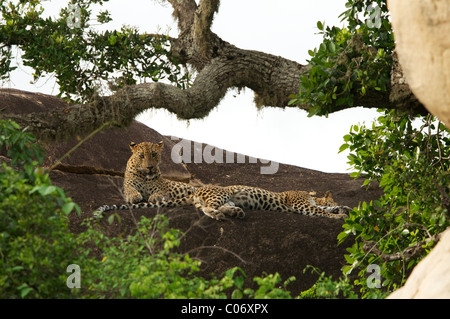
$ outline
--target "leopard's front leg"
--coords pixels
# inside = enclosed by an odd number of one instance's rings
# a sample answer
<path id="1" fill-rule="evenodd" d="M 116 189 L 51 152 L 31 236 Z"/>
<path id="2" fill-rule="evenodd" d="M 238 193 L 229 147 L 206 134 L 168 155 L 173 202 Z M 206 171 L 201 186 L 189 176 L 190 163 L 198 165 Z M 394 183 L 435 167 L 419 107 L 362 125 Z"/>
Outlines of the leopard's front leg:
<path id="1" fill-rule="evenodd" d="M 134 204 L 137 203 L 142 202 L 144 198 L 142 194 L 137 190 L 133 187 L 129 185 L 124 185 L 124 193 L 125 201 L 130 204 Z"/>

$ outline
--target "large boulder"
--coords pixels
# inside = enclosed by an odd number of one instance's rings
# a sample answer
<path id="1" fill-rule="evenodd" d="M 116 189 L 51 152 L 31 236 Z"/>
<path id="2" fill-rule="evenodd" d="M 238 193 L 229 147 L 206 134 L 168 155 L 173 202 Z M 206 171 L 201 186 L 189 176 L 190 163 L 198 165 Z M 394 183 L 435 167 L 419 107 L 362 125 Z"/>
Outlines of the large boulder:
<path id="1" fill-rule="evenodd" d="M 166 176 L 191 182 L 222 185 L 245 184 L 277 191 L 297 189 L 315 192 L 320 197 L 327 191 L 331 191 L 336 201 L 341 204 L 353 207 L 363 200 L 368 201 L 379 198 L 381 191 L 377 188 L 361 188 L 362 180 L 354 180 L 346 174 L 329 174 L 288 165 L 280 164 L 274 174 L 261 174 L 261 168 L 269 165 L 258 160 L 236 154 L 223 163 L 211 162 L 179 164 L 173 162 L 173 148 L 179 141 L 163 136 L 141 123 L 135 121 L 130 127 L 108 129 L 97 134 L 78 147 L 74 148 L 83 137 L 76 137 L 71 140 L 44 144 L 47 154 L 45 165 L 53 168 L 50 175 L 54 184 L 63 188 L 74 201 L 78 203 L 82 211 L 81 217 L 73 212 L 69 217 L 70 221 L 69 228 L 74 234 L 84 231 L 82 221 L 87 217 L 91 217 L 94 209 L 105 204 L 123 204 L 122 188 L 124 168 L 131 153 L 128 146 L 130 142 L 150 141 L 154 142 L 165 141 L 162 170 Z M 302 273 L 306 266 L 311 265 L 337 278 L 342 274 L 340 268 L 347 263 L 344 258 L 346 248 L 353 244 L 351 237 L 341 245 L 337 245 L 337 236 L 342 230 L 342 220 L 263 211 L 247 211 L 245 219 L 232 219 L 225 221 L 216 221 L 206 216 L 191 206 L 158 210 L 168 216 L 171 226 L 185 232 L 179 250 L 202 261 L 201 275 L 207 276 L 212 273 L 219 276 L 228 269 L 238 265 L 246 272 L 248 285 L 254 285 L 252 277 L 278 272 L 284 280 L 293 275 L 298 279 L 288 286 L 289 290 L 296 294 L 311 287 L 319 276 L 310 272 Z M 0 90 L 0 94 L 9 99 L 7 104 L 8 112 L 32 112 L 49 107 L 64 107 L 64 102 L 50 96 L 13 90 Z M 119 211 L 113 223 L 109 224 L 105 217 L 100 222 L 108 236 L 125 236 L 135 231 L 135 222 L 142 216 L 153 216 L 159 212 L 155 209 L 143 209 L 132 211 Z M 211 145 L 184 141 L 190 147 L 192 153 L 200 150 L 218 157 Z"/>

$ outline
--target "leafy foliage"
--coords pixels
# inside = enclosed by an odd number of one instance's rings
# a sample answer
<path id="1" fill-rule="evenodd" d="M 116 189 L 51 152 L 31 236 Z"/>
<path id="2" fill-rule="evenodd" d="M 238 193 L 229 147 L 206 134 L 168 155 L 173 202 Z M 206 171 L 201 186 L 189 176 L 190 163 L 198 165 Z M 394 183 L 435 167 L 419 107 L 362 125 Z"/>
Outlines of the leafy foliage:
<path id="1" fill-rule="evenodd" d="M 344 276 L 358 274 L 354 285 L 359 286 L 362 298 L 369 298 L 376 295 L 368 286 L 367 271 L 369 264 L 380 266 L 384 292 L 394 290 L 402 285 L 413 268 L 434 246 L 437 236 L 449 226 L 450 194 L 449 166 L 450 152 L 449 130 L 431 116 L 415 119 L 398 111 L 379 111 L 385 113 L 370 128 L 363 125 L 351 125 L 350 134 L 344 136 L 344 143 L 339 151 L 350 150 L 349 163 L 354 171 L 352 177 L 367 176 L 363 186 L 370 186 L 372 182 L 384 189 L 384 195 L 378 200 L 360 203 L 359 207 L 353 210 L 343 226 L 345 230 L 337 236 L 340 243 L 351 235 L 355 235 L 355 242 L 345 257 L 348 264 L 343 268 Z M 348 0 L 346 4 L 347 10 L 340 15 L 348 24 L 345 28 L 327 27 L 321 21 L 316 24 L 324 41 L 316 50 L 310 50 L 309 73 L 301 77 L 299 94 L 291 97 L 290 104 L 306 104 L 310 106 L 309 115 L 326 115 L 345 106 L 353 106 L 355 99 L 370 92 L 385 91 L 389 85 L 394 42 L 386 1 Z M 322 276 L 315 287 L 315 294 L 325 285 L 330 293 L 329 286 L 331 279 Z"/>
<path id="2" fill-rule="evenodd" d="M 90 25 L 92 13 L 91 5 L 96 4 L 102 5 L 107 1 L 95 0 L 71 0 L 66 8 L 62 9 L 58 18 L 42 18 L 44 10 L 41 5 L 42 1 L 19 1 L 15 4 L 9 1 L 0 1 L 0 10 L 1 14 L 0 25 L 0 80 L 9 79 L 9 73 L 16 67 L 12 67 L 12 49 L 19 48 L 23 51 L 22 58 L 25 65 L 34 68 L 34 82 L 46 74 L 52 74 L 56 77 L 60 92 L 58 96 L 77 102 L 92 100 L 99 89 L 108 83 L 110 90 L 114 91 L 124 86 L 147 80 L 157 81 L 166 78 L 180 87 L 189 86 L 189 75 L 183 73 L 179 65 L 169 53 L 168 36 L 140 34 L 136 28 L 123 26 L 120 30 L 97 32 Z M 102 11 L 96 16 L 98 24 L 105 24 L 113 20 L 107 11 Z"/>
<path id="3" fill-rule="evenodd" d="M 364 292 L 366 282 L 365 273 L 367 265 L 374 264 L 380 265 L 384 279 L 383 286 L 387 289 L 395 289 L 402 285 L 411 270 L 433 247 L 435 236 L 450 226 L 450 134 L 449 130 L 431 116 L 423 117 L 419 128 L 410 118 L 396 111 L 391 111 L 379 117 L 377 122 L 369 128 L 364 125 L 353 125 L 349 134 L 344 137 L 345 142 L 340 151 L 350 148 L 349 162 L 356 171 L 352 175 L 356 177 L 363 175 L 367 177 L 365 185 L 378 181 L 385 193 L 379 200 L 361 203 L 358 209 L 351 212 L 349 218 L 343 226 L 345 230 L 337 237 L 341 242 L 351 234 L 356 236 L 356 242 L 348 251 L 346 258 L 349 265 L 344 267 L 344 273 L 348 274 L 356 269 L 360 269 L 357 284 L 362 286 Z"/>
<path id="4" fill-rule="evenodd" d="M 3 161 L 0 167 L 0 298 L 54 298 L 69 297 L 70 293 L 65 284 L 65 272 L 73 257 L 71 252 L 77 247 L 73 236 L 67 230 L 68 222 L 67 216 L 74 208 L 79 212 L 78 206 L 69 199 L 61 189 L 51 184 L 48 174 L 40 166 L 43 156 L 39 146 L 35 142 L 35 138 L 24 130 L 20 130 L 16 123 L 8 121 L 0 121 L 0 150 L 3 146 L 12 160 L 10 165 Z"/>
<path id="5" fill-rule="evenodd" d="M 157 215 L 152 220 L 144 217 L 138 222 L 138 231 L 134 234 L 125 239 L 117 238 L 110 238 L 103 235 L 101 231 L 89 223 L 89 230 L 80 235 L 83 249 L 78 252 L 81 257 L 83 280 L 86 289 L 79 291 L 82 297 L 102 298 L 202 298 L 223 297 L 223 287 L 218 280 L 209 281 L 192 275 L 199 270 L 200 262 L 193 260 L 187 255 L 178 254 L 172 249 L 180 245 L 180 231 L 168 228 L 168 219 L 162 215 Z M 83 248 L 90 244 L 101 249 L 102 259 L 89 258 L 90 250 Z"/>
<path id="6" fill-rule="evenodd" d="M 85 298 L 209 298 L 213 299 L 230 297 L 239 299 L 246 295 L 251 298 L 290 298 L 290 292 L 275 286 L 282 280 L 278 274 L 255 278 L 259 288 L 255 291 L 244 287 L 244 279 L 245 275 L 242 269 L 236 267 L 229 270 L 219 279 L 214 276 L 210 279 L 196 276 L 201 263 L 185 254 L 180 253 L 175 250 L 180 245 L 181 231 L 169 228 L 168 218 L 159 214 L 152 218 L 142 217 L 138 223 L 137 232 L 125 239 L 117 238 L 111 238 L 104 236 L 96 224 L 88 223 L 88 230 L 79 237 L 81 249 L 78 253 L 82 265 L 84 289 L 73 291 L 79 296 Z M 90 246 L 101 249 L 101 258 L 91 258 L 91 249 L 84 249 Z"/>
<path id="7" fill-rule="evenodd" d="M 392 29 L 389 21 L 386 1 L 350 0 L 346 3 L 347 10 L 341 14 L 342 20 L 348 21 L 348 26 L 344 28 L 325 26 L 323 22 L 318 22 L 317 26 L 323 36 L 323 41 L 319 47 L 308 52 L 311 58 L 308 62 L 309 72 L 301 76 L 299 94 L 291 96 L 290 105 L 300 104 L 309 105 L 309 116 L 318 115 L 326 115 L 332 111 L 338 110 L 348 106 L 354 106 L 355 96 L 368 94 L 369 90 L 386 91 L 390 81 L 390 67 L 392 63 L 391 54 L 394 48 L 394 43 Z M 360 19 L 361 14 L 364 20 Z"/>
<path id="8" fill-rule="evenodd" d="M 153 218 L 142 218 L 137 224 L 136 232 L 126 238 L 110 238 L 104 235 L 98 223 L 86 220 L 87 231 L 77 235 L 68 230 L 68 216 L 74 209 L 80 214 L 80 208 L 67 197 L 62 189 L 51 184 L 48 174 L 42 167 L 43 154 L 33 135 L 20 128 L 16 123 L 9 121 L 0 121 L 0 149 L 4 148 L 11 159 L 10 166 L 5 161 L 0 168 L 0 298 L 71 298 L 75 297 L 90 298 L 226 298 L 230 296 L 234 298 L 290 298 L 290 293 L 279 286 L 282 278 L 277 274 L 254 278 L 258 285 L 257 291 L 244 287 L 244 272 L 238 268 L 229 269 L 220 279 L 214 277 L 207 279 L 196 276 L 201 263 L 188 255 L 176 251 L 182 235 L 180 231 L 169 227 L 168 219 L 163 215 L 157 215 Z M 68 289 L 68 265 L 78 265 L 81 273 L 81 287 Z M 293 279 L 284 282 L 284 288 Z"/>

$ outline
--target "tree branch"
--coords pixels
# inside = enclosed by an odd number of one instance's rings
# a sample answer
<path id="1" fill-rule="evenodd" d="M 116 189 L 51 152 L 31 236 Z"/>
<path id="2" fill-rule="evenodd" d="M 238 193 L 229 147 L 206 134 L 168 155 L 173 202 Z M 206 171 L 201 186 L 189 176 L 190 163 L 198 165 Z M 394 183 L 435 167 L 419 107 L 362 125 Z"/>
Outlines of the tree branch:
<path id="1" fill-rule="evenodd" d="M 196 40 L 199 51 L 202 55 L 206 55 L 212 35 L 211 28 L 212 23 L 214 15 L 219 10 L 220 0 L 200 0 L 198 8 L 195 15 L 193 29 L 193 35 Z"/>
<path id="2" fill-rule="evenodd" d="M 197 6 L 194 0 L 166 0 L 170 3 L 174 10 L 172 15 L 178 22 L 178 27 L 181 33 L 183 33 L 191 29 L 194 19 L 194 13 L 197 8 Z"/>
<path id="3" fill-rule="evenodd" d="M 66 104 L 66 106 L 28 114 L 14 114 L 14 108 L 0 114 L 0 119 L 9 118 L 30 129 L 34 133 L 41 138 L 50 140 L 85 134 L 99 127 L 104 123 L 109 122 L 127 126 L 140 113 L 150 108 L 164 108 L 176 114 L 181 119 L 203 118 L 214 108 L 218 105 L 230 87 L 249 87 L 259 95 L 259 101 L 264 101 L 276 106 L 285 106 L 289 100 L 289 94 L 298 89 L 298 80 L 303 69 L 295 62 L 272 55 L 254 51 L 246 51 L 231 47 L 226 57 L 213 59 L 197 76 L 192 86 L 184 90 L 172 85 L 160 83 L 148 83 L 129 86 L 122 88 L 113 95 L 108 97 L 98 97 L 93 103 L 72 105 Z M 14 94 L 7 90 L 0 90 L 3 95 Z"/>
<path id="4" fill-rule="evenodd" d="M 51 140 L 89 133 L 108 122 L 126 126 L 140 113 L 151 108 L 165 108 L 182 119 L 204 118 L 211 110 L 217 106 L 229 88 L 249 88 L 255 92 L 255 102 L 257 106 L 287 107 L 291 94 L 298 94 L 300 83 L 300 76 L 308 71 L 308 67 L 287 59 L 262 52 L 241 49 L 223 40 L 210 30 L 214 15 L 219 9 L 220 0 L 199 0 L 199 7 L 194 0 L 166 0 L 174 7 L 173 16 L 177 19 L 180 33 L 177 39 L 171 38 L 171 53 L 180 63 L 193 65 L 199 71 L 191 88 L 183 90 L 172 85 L 160 83 L 149 83 L 130 86 L 121 89 L 111 96 L 96 98 L 93 102 L 83 105 L 66 105 L 61 108 L 50 108 L 29 114 L 19 114 L 13 109 L 7 107 L 7 112 L 0 112 L 0 118 L 11 118 L 23 126 L 27 126 L 40 138 Z M 399 94 L 393 94 L 394 88 L 387 92 L 369 91 L 363 96 L 355 97 L 355 106 L 383 108 L 413 108 L 418 114 L 423 107 L 406 88 L 403 81 L 396 81 L 402 86 Z M 338 111 L 349 107 L 345 106 L 332 106 L 332 111 Z M 395 72 L 397 80 L 402 78 L 401 68 Z M 300 108 L 309 109 L 309 105 L 301 105 Z"/>
<path id="5" fill-rule="evenodd" d="M 403 260 L 407 261 L 421 254 L 424 250 L 423 245 L 432 241 L 436 244 L 440 239 L 442 235 L 445 231 L 434 235 L 421 242 L 416 244 L 416 245 L 405 248 L 403 251 L 391 254 L 387 254 L 383 252 L 376 247 L 376 243 L 372 243 L 368 242 L 363 239 L 364 245 L 362 249 L 366 252 L 371 252 L 380 257 L 380 259 L 386 262 L 394 261 L 399 260 Z"/>

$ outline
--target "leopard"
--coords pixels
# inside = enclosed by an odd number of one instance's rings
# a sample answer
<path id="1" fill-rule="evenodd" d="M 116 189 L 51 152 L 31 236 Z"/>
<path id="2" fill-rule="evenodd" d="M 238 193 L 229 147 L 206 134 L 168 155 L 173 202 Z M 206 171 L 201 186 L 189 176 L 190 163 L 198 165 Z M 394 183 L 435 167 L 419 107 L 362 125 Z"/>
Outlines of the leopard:
<path id="1" fill-rule="evenodd" d="M 311 196 L 307 191 L 294 190 L 279 192 L 275 192 L 256 187 L 242 185 L 222 186 L 211 185 L 198 188 L 191 196 L 195 207 L 203 211 L 204 214 L 212 218 L 219 219 L 225 219 L 227 215 L 234 217 L 243 218 L 245 215 L 244 209 L 273 211 L 303 214 L 304 215 L 326 217 L 336 219 L 341 219 L 348 218 L 348 214 L 351 208 L 337 205 L 333 200 L 331 192 L 326 192 L 324 196 L 320 198 Z"/>
<path id="2" fill-rule="evenodd" d="M 98 208 L 94 212 L 94 216 L 99 219 L 105 212 L 113 210 L 125 210 L 141 208 L 156 208 L 174 205 L 164 205 L 164 201 L 170 203 L 176 201 L 178 206 L 191 205 L 190 195 L 195 192 L 196 187 L 187 183 L 177 181 L 173 181 L 162 177 L 160 169 L 161 158 L 164 145 L 163 140 L 158 143 L 144 142 L 138 144 L 133 142 L 129 144 L 132 153 L 127 163 L 124 175 L 123 186 L 123 194 L 126 204 L 120 205 L 104 205 Z"/>
<path id="3" fill-rule="evenodd" d="M 312 196 L 307 191 L 293 191 L 275 192 L 256 187 L 241 185 L 224 186 L 212 185 L 195 186 L 182 182 L 174 181 L 163 178 L 159 167 L 164 144 L 162 140 L 160 143 L 144 142 L 138 144 L 131 142 L 129 146 L 132 152 L 127 164 L 124 176 L 123 193 L 126 204 L 120 205 L 104 205 L 94 210 L 94 216 L 98 218 L 108 211 L 115 210 L 125 210 L 143 208 L 150 208 L 171 207 L 193 205 L 207 216 L 217 220 L 223 220 L 228 216 L 238 218 L 245 218 L 244 209 L 257 210 L 265 210 L 282 212 L 297 213 L 312 216 L 322 216 L 332 218 L 346 218 L 350 208 L 346 206 L 340 206 L 335 203 L 329 191 L 321 198 Z"/>

